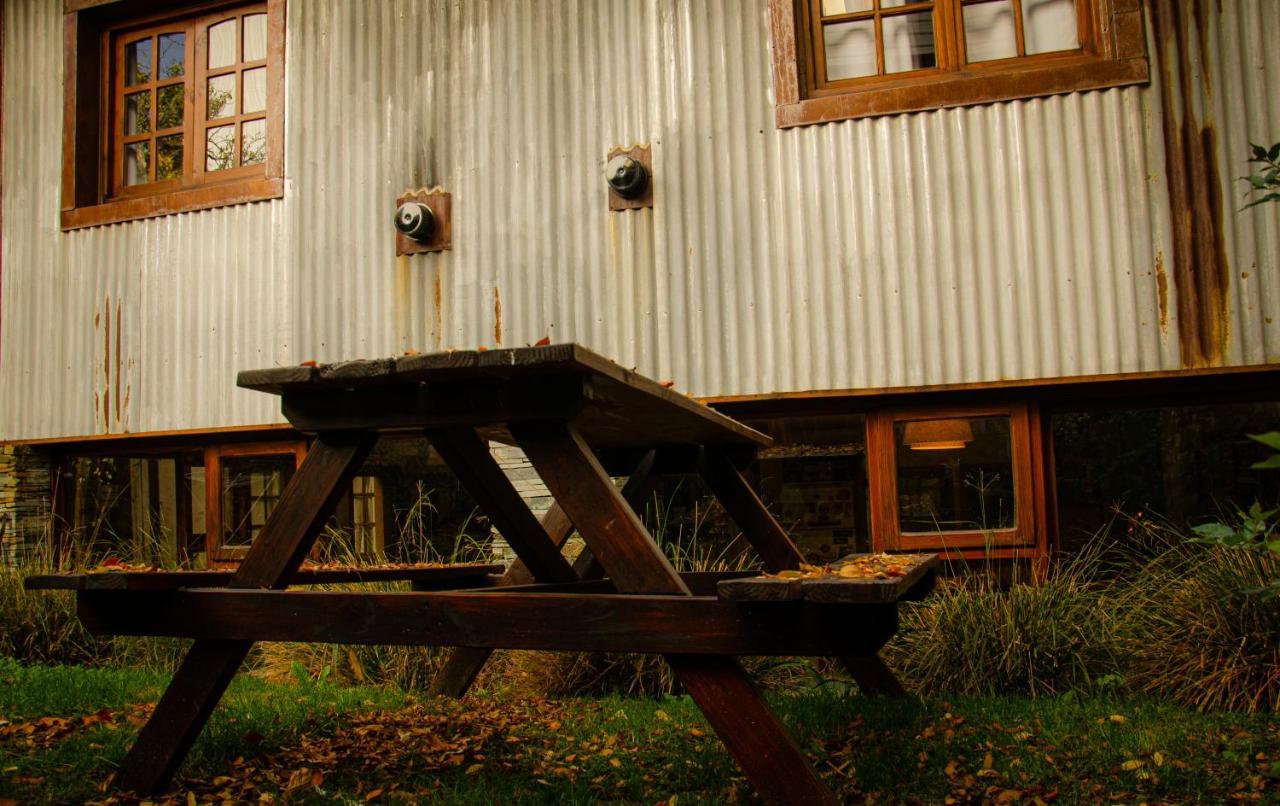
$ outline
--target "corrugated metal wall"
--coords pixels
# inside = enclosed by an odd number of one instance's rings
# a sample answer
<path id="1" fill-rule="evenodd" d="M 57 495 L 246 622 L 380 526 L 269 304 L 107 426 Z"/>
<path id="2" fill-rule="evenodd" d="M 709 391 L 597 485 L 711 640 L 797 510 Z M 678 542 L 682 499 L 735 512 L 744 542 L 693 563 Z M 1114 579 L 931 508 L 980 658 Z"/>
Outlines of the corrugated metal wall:
<path id="1" fill-rule="evenodd" d="M 254 366 L 454 347 L 576 340 L 698 396 L 911 385 L 1178 368 L 1176 284 L 1159 276 L 1170 229 L 1158 91 L 1126 89 L 780 131 L 774 127 L 767 23 L 764 0 L 289 1 L 285 200 L 60 234 L 58 212 L 61 45 L 61 0 L 7 0 L 5 14 L 4 314 L 0 380 L 0 439 L 252 424 L 274 419 L 274 399 L 233 390 L 235 370 Z M 1277 15 L 1270 0 L 1240 0 L 1210 13 L 1205 52 L 1220 91 L 1213 94 L 1231 235 L 1231 364 L 1280 360 L 1280 325 L 1275 323 L 1280 250 L 1274 211 L 1232 213 L 1248 139 L 1280 138 L 1277 53 L 1261 46 Z M 389 216 L 401 190 L 439 184 L 454 194 L 453 251 L 396 259 Z M 653 144 L 656 206 L 651 210 L 609 214 L 601 172 L 608 148 L 637 142 Z"/>

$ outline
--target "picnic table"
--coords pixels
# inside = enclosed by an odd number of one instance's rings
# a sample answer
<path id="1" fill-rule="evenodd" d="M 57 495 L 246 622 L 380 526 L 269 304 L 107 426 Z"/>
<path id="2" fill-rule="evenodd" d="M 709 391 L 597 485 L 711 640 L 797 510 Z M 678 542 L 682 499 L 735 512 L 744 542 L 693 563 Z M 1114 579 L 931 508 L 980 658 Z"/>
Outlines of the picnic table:
<path id="1" fill-rule="evenodd" d="M 832 796 L 734 655 L 838 656 L 864 690 L 900 696 L 904 689 L 876 654 L 897 629 L 897 602 L 925 594 L 933 584 L 937 557 L 907 558 L 894 577 L 858 579 L 825 574 L 677 573 L 635 512 L 663 474 L 698 473 L 772 573 L 796 571 L 804 558 L 746 481 L 741 471 L 771 438 L 576 344 L 482 351 L 462 351 L 241 372 L 239 386 L 281 396 L 284 417 L 315 440 L 244 559 L 234 572 L 184 572 L 45 576 L 28 579 L 28 586 L 76 589 L 79 616 L 92 633 L 184 637 L 196 639 L 117 773 L 116 786 L 143 795 L 166 787 L 255 640 L 458 647 L 432 686 L 437 693 L 461 696 L 495 648 L 660 653 L 765 801 L 831 803 Z M 301 568 L 327 518 L 381 433 L 408 431 L 426 437 L 519 557 L 508 569 L 485 565 L 311 573 Z M 534 515 L 489 452 L 487 439 L 520 446 L 556 502 L 541 520 Z M 407 578 L 413 591 L 285 590 L 291 585 Z M 571 563 L 560 551 L 575 529 L 586 547 Z M 628 477 L 620 490 L 610 477 Z"/>

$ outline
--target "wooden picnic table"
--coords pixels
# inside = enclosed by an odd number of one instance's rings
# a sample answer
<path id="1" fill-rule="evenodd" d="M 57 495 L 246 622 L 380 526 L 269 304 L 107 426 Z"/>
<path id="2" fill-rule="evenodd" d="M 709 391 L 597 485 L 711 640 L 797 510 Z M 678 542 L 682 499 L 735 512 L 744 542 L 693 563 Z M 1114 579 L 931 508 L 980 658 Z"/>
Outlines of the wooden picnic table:
<path id="1" fill-rule="evenodd" d="M 740 473 L 770 438 L 575 344 L 484 351 L 463 351 L 241 372 L 239 386 L 280 395 L 284 415 L 295 428 L 315 436 L 312 445 L 244 559 L 234 572 L 132 574 L 113 581 L 74 576 L 29 579 L 29 586 L 75 588 L 80 618 L 94 633 L 178 636 L 196 639 L 115 778 L 118 787 L 147 795 L 166 787 L 255 640 L 452 646 L 457 648 L 432 686 L 436 693 L 462 696 L 494 648 L 661 653 L 762 798 L 775 803 L 834 802 L 791 735 L 735 659 L 737 655 L 839 656 L 864 690 L 901 696 L 903 688 L 876 654 L 897 629 L 897 601 L 920 596 L 931 587 L 937 558 L 918 558 L 904 575 L 883 579 L 808 579 L 792 583 L 744 572 L 678 574 L 635 513 L 662 473 L 699 473 L 772 573 L 799 569 L 804 558 Z M 499 578 L 488 564 L 377 575 L 329 574 L 320 579 L 299 569 L 332 511 L 381 433 L 407 431 L 425 436 L 445 460 L 519 558 Z M 520 446 L 556 501 L 539 521 L 491 456 L 486 439 Z M 410 579 L 414 591 L 286 590 L 290 585 L 374 579 Z M 572 563 L 560 551 L 576 529 L 587 546 Z M 610 478 L 628 476 L 620 490 Z"/>

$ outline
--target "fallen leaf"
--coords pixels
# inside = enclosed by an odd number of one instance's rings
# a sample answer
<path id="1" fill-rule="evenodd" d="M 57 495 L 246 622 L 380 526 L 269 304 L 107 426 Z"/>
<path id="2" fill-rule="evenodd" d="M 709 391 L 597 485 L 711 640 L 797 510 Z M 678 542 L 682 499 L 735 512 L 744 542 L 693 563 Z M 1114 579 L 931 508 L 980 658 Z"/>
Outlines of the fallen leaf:
<path id="1" fill-rule="evenodd" d="M 364 797 L 365 802 L 371 801 L 379 797 L 383 792 L 383 788 L 379 787 L 368 792 Z"/>
<path id="2" fill-rule="evenodd" d="M 544 336 L 536 342 L 533 346 L 549 346 L 551 342 L 549 336 Z"/>
<path id="3" fill-rule="evenodd" d="M 1145 762 L 1140 759 L 1131 759 L 1121 763 L 1121 768 L 1127 771 L 1131 771 L 1136 770 L 1144 766 Z"/>
<path id="4" fill-rule="evenodd" d="M 1109 718 L 1110 722 L 1117 724 L 1123 724 L 1127 723 L 1128 719 L 1124 716 L 1119 714 L 1112 714 Z"/>

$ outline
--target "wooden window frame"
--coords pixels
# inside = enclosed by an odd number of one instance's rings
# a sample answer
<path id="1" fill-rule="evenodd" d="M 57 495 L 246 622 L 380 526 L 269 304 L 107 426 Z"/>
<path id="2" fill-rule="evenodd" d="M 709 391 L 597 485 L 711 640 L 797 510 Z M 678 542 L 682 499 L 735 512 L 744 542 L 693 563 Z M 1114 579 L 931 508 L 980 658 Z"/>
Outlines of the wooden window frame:
<path id="1" fill-rule="evenodd" d="M 117 193 L 113 185 L 114 156 L 108 127 L 114 117 L 111 40 L 114 31 L 183 22 L 209 14 L 227 12 L 255 4 L 241 0 L 158 0 L 64 0 L 64 110 L 61 227 L 64 231 L 80 228 L 278 198 L 284 195 L 284 104 L 285 0 L 263 0 L 267 17 L 267 150 L 265 164 L 232 168 L 216 180 L 194 177 L 127 188 Z M 205 91 L 198 87 L 185 98 L 186 115 L 198 115 Z M 205 70 L 194 70 L 194 62 L 204 52 L 197 42 L 188 42 L 189 70 L 201 76 Z M 204 165 L 192 152 L 205 153 L 193 139 L 184 143 L 184 159 Z"/>
<path id="2" fill-rule="evenodd" d="M 815 0 L 769 0 L 777 126 L 783 128 L 874 116 L 980 104 L 1147 83 L 1149 70 L 1141 0 L 1077 0 L 1081 49 L 1035 55 L 967 65 L 962 60 L 963 27 L 959 0 L 935 0 L 935 33 L 940 67 L 887 76 L 875 76 L 827 82 L 822 74 L 812 10 Z"/>
<path id="3" fill-rule="evenodd" d="M 204 447 L 206 511 L 206 556 L 209 564 L 235 562 L 243 558 L 248 550 L 247 546 L 228 547 L 222 544 L 223 536 L 223 495 L 222 460 L 229 458 L 260 456 L 283 456 L 292 454 L 295 459 L 295 471 L 300 468 L 307 452 L 307 445 L 305 441 L 273 442 L 211 445 Z"/>
<path id="4" fill-rule="evenodd" d="M 1037 568 L 1043 568 L 1048 552 L 1049 483 L 1043 424 L 1038 405 L 1026 401 L 981 406 L 910 408 L 870 412 L 867 416 L 867 465 L 873 550 L 878 552 L 928 551 L 962 559 L 1033 559 Z M 898 513 L 896 446 L 894 427 L 897 422 L 925 419 L 965 419 L 982 417 L 1008 417 L 1010 421 L 1011 457 L 1014 475 L 1015 520 L 1012 528 L 992 532 L 966 531 L 931 533 L 905 533 L 900 529 Z"/>

